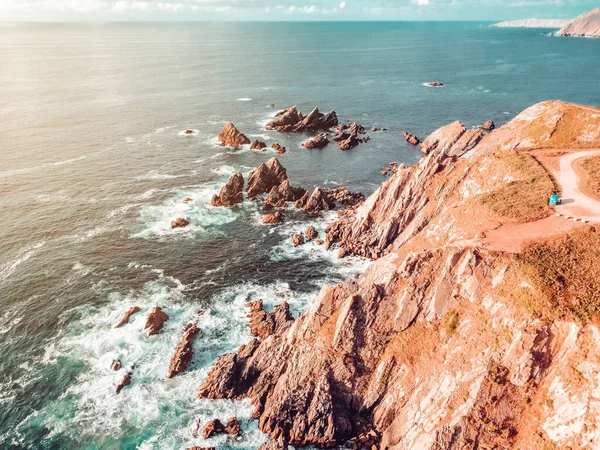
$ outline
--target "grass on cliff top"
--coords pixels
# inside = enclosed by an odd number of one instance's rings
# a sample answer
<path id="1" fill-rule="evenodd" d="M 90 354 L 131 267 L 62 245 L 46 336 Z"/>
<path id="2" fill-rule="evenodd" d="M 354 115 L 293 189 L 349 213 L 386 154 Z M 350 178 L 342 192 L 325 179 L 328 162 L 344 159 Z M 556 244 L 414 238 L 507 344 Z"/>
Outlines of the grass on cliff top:
<path id="1" fill-rule="evenodd" d="M 531 246 L 523 253 L 515 257 L 520 264 L 519 269 L 521 276 L 530 281 L 542 296 L 530 292 L 527 297 L 521 299 L 528 303 L 528 309 L 535 314 L 552 319 L 565 318 L 577 318 L 584 322 L 600 323 L 600 231 L 591 226 L 586 226 L 556 240 Z"/>
<path id="2" fill-rule="evenodd" d="M 588 158 L 583 159 L 580 164 L 579 167 L 583 173 L 584 184 L 584 190 L 590 195 L 600 199 L 600 156 L 593 156 Z"/>
<path id="3" fill-rule="evenodd" d="M 549 196 L 554 192 L 555 187 L 551 178 L 542 166 L 530 155 L 513 151 L 502 151 L 492 155 L 498 162 L 492 165 L 500 170 L 508 169 L 506 174 L 514 180 L 503 183 L 498 189 L 481 195 L 480 202 L 485 207 L 494 215 L 500 218 L 509 219 L 519 222 L 528 222 L 546 217 L 553 212 L 548 204 Z M 502 179 L 504 174 L 500 174 Z"/>

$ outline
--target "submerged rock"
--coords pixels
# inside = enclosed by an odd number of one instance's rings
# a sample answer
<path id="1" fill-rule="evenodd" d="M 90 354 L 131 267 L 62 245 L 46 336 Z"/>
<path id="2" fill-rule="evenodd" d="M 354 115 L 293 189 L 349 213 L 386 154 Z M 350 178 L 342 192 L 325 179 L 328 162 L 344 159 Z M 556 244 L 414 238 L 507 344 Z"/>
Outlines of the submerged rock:
<path id="1" fill-rule="evenodd" d="M 132 376 L 132 372 L 128 371 L 123 377 L 117 385 L 116 388 L 116 393 L 118 394 L 125 387 L 131 384 Z"/>
<path id="2" fill-rule="evenodd" d="M 172 378 L 173 376 L 186 370 L 193 357 L 193 343 L 199 333 L 200 329 L 193 324 L 188 324 L 185 328 L 181 343 L 177 347 L 171 361 L 168 374 L 168 378 Z"/>
<path id="3" fill-rule="evenodd" d="M 118 328 L 128 323 L 131 316 L 136 313 L 140 311 L 140 308 L 137 306 L 132 306 L 124 313 L 118 321 L 113 324 L 113 328 Z"/>
<path id="4" fill-rule="evenodd" d="M 433 81 L 435 82 L 429 82 L 425 83 L 425 86 L 432 87 L 440 87 L 444 86 L 444 84 L 438 81 Z"/>
<path id="5" fill-rule="evenodd" d="M 190 197 L 186 197 L 183 199 L 183 203 L 188 204 L 186 203 L 190 203 L 193 199 Z"/>
<path id="6" fill-rule="evenodd" d="M 211 201 L 211 205 L 216 206 L 222 206 L 229 207 L 243 202 L 243 195 L 244 179 L 241 173 L 239 172 L 231 177 L 218 195 L 214 195 Z"/>
<path id="7" fill-rule="evenodd" d="M 194 133 L 194 130 L 190 129 L 187 129 L 183 132 L 187 135 L 190 135 Z"/>
<path id="8" fill-rule="evenodd" d="M 116 371 L 120 370 L 122 367 L 122 362 L 119 360 L 121 359 L 113 359 L 111 365 L 111 370 Z"/>
<path id="9" fill-rule="evenodd" d="M 219 145 L 223 146 L 227 146 L 236 149 L 245 144 L 250 144 L 250 140 L 236 128 L 234 124 L 230 122 L 228 122 L 222 131 L 218 136 L 218 141 Z"/>
<path id="10" fill-rule="evenodd" d="M 171 222 L 171 227 L 172 229 L 177 228 L 183 228 L 189 225 L 190 222 L 184 218 L 180 217 L 179 217 L 172 221 Z"/>
<path id="11" fill-rule="evenodd" d="M 274 143 L 273 142 L 272 147 L 278 154 L 283 154 L 286 152 L 286 148 L 282 146 L 278 143 Z"/>
<path id="12" fill-rule="evenodd" d="M 417 145 L 421 142 L 420 141 L 416 136 L 409 133 L 405 131 L 403 131 L 402 134 L 406 141 L 413 145 Z"/>
<path id="13" fill-rule="evenodd" d="M 327 113 L 321 113 L 316 106 L 307 116 L 297 111 L 296 106 L 278 112 L 275 118 L 267 124 L 266 129 L 271 130 L 275 130 L 281 132 L 312 132 L 320 130 L 326 130 L 338 124 L 338 120 L 335 111 L 331 111 Z"/>
<path id="14" fill-rule="evenodd" d="M 154 335 L 158 334 L 163 327 L 165 322 L 169 319 L 169 316 L 163 312 L 161 307 L 153 307 L 149 314 L 148 314 L 144 329 L 147 329 L 149 335 Z"/>

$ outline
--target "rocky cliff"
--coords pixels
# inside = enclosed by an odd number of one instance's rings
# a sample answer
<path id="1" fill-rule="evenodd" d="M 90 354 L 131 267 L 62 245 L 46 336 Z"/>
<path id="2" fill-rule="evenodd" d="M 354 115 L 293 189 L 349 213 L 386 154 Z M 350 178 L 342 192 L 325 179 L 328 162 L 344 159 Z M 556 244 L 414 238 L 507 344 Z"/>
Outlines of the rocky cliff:
<path id="1" fill-rule="evenodd" d="M 504 28 L 548 28 L 559 29 L 567 25 L 571 22 L 570 20 L 550 19 L 522 19 L 524 20 L 507 21 L 498 23 L 491 25 L 491 27 Z"/>
<path id="2" fill-rule="evenodd" d="M 557 34 L 559 36 L 571 36 L 594 37 L 600 37 L 600 6 L 590 11 L 579 16 L 559 30 Z"/>
<path id="3" fill-rule="evenodd" d="M 528 109 L 510 123 L 485 136 L 456 122 L 433 133 L 421 146 L 426 155 L 415 166 L 398 171 L 357 209 L 345 211 L 327 231 L 328 244 L 375 260 L 357 280 L 323 288 L 310 310 L 294 319 L 286 302 L 267 313 L 260 302 L 249 303 L 250 327 L 255 339 L 234 353 L 221 356 L 198 392 L 201 398 L 250 398 L 260 429 L 277 441 L 294 445 L 311 444 L 327 448 L 346 443 L 349 448 L 399 449 L 518 449 L 599 448 L 600 442 L 600 332 L 595 325 L 600 317 L 600 272 L 594 268 L 600 260 L 600 236 L 595 227 L 581 223 L 566 232 L 548 233 L 525 244 L 520 251 L 487 248 L 486 234 L 520 224 L 543 223 L 553 212 L 547 205 L 547 196 L 558 188 L 549 165 L 540 163 L 540 151 L 550 158 L 556 153 L 600 146 L 600 110 L 557 102 L 546 102 Z"/>

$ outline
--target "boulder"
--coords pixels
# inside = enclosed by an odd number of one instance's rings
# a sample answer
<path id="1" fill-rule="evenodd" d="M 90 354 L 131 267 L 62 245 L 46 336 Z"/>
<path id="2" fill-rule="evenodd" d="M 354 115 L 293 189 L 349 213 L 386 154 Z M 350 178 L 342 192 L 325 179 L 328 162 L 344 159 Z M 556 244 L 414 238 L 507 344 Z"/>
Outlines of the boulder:
<path id="1" fill-rule="evenodd" d="M 193 199 L 190 197 L 186 197 L 183 199 L 183 203 L 188 204 L 186 203 L 190 203 Z"/>
<path id="2" fill-rule="evenodd" d="M 116 388 L 116 393 L 118 394 L 125 387 L 131 384 L 132 375 L 132 371 L 128 371 L 123 377 L 117 385 Z"/>
<path id="3" fill-rule="evenodd" d="M 405 131 L 403 131 L 402 134 L 406 141 L 413 145 L 417 145 L 421 142 L 420 141 L 416 136 L 409 133 Z"/>
<path id="4" fill-rule="evenodd" d="M 211 201 L 211 205 L 221 207 L 229 207 L 243 202 L 243 195 L 244 179 L 241 173 L 239 172 L 234 174 L 223 187 L 218 195 L 214 195 Z"/>
<path id="5" fill-rule="evenodd" d="M 343 248 L 340 248 L 338 251 L 338 258 L 342 259 L 343 258 L 347 255 L 347 251 Z"/>
<path id="6" fill-rule="evenodd" d="M 374 127 L 372 127 L 371 130 L 371 132 L 375 132 L 380 131 L 378 128 Z"/>
<path id="7" fill-rule="evenodd" d="M 311 241 L 319 237 L 319 234 L 315 227 L 311 225 L 305 230 L 306 241 Z"/>
<path id="8" fill-rule="evenodd" d="M 323 245 L 323 243 L 324 243 L 322 239 L 319 238 L 315 240 L 315 244 L 318 245 Z"/>
<path id="9" fill-rule="evenodd" d="M 173 376 L 186 370 L 193 357 L 193 343 L 200 330 L 192 323 L 186 325 L 181 343 L 177 347 L 171 360 L 168 374 L 168 378 L 172 378 Z"/>
<path id="10" fill-rule="evenodd" d="M 494 128 L 495 130 L 495 125 L 493 121 L 491 120 L 489 120 L 487 121 L 479 127 L 481 129 L 487 131 L 492 131 Z"/>
<path id="11" fill-rule="evenodd" d="M 194 130 L 190 129 L 187 129 L 183 132 L 187 135 L 190 135 L 194 133 Z"/>
<path id="12" fill-rule="evenodd" d="M 250 148 L 254 150 L 262 150 L 266 148 L 267 146 L 265 142 L 257 139 L 252 143 Z"/>
<path id="13" fill-rule="evenodd" d="M 189 221 L 183 218 L 179 217 L 172 221 L 171 222 L 171 227 L 172 229 L 177 228 L 183 228 L 189 225 Z"/>
<path id="14" fill-rule="evenodd" d="M 225 432 L 230 435 L 236 437 L 240 435 L 241 434 L 240 425 L 238 420 L 237 417 L 232 417 L 228 419 L 227 424 L 225 427 Z"/>
<path id="15" fill-rule="evenodd" d="M 272 147 L 278 154 L 282 154 L 286 152 L 286 148 L 282 146 L 278 143 L 274 143 L 273 142 Z"/>
<path id="16" fill-rule="evenodd" d="M 294 202 L 302 197 L 306 192 L 306 190 L 302 188 L 297 188 L 291 187 L 288 180 L 284 180 L 282 183 L 277 186 L 274 186 L 269 193 L 265 201 L 269 204 L 279 207 L 285 207 L 287 202 Z"/>
<path id="17" fill-rule="evenodd" d="M 275 130 L 281 132 L 312 132 L 320 130 L 326 130 L 338 124 L 338 120 L 335 111 L 331 111 L 327 113 L 321 113 L 316 106 L 309 114 L 305 116 L 301 113 L 297 111 L 296 106 L 278 112 L 275 118 L 266 125 L 267 130 Z"/>
<path id="18" fill-rule="evenodd" d="M 268 224 L 275 224 L 280 223 L 284 221 L 284 214 L 279 211 L 276 212 L 272 214 L 267 214 L 263 219 L 263 223 Z"/>
<path id="19" fill-rule="evenodd" d="M 353 148 L 359 144 L 359 140 L 353 135 L 351 135 L 351 136 L 344 140 L 339 141 L 338 145 L 340 150 L 348 150 Z"/>
<path id="20" fill-rule="evenodd" d="M 273 187 L 278 185 L 287 179 L 287 175 L 286 171 L 276 158 L 272 158 L 266 163 L 261 164 L 258 168 L 250 172 L 246 191 L 249 197 L 254 197 L 258 195 L 270 192 Z"/>
<path id="21" fill-rule="evenodd" d="M 207 439 L 213 436 L 213 435 L 223 433 L 225 430 L 225 426 L 221 423 L 219 419 L 213 419 L 207 423 L 204 427 L 203 434 L 203 439 Z"/>
<path id="22" fill-rule="evenodd" d="M 245 144 L 250 144 L 250 140 L 236 128 L 234 124 L 229 121 L 225 126 L 222 131 L 218 136 L 218 141 L 219 145 L 224 146 L 231 147 L 236 149 Z"/>
<path id="23" fill-rule="evenodd" d="M 169 319 L 169 316 L 163 312 L 161 307 L 153 307 L 149 314 L 148 314 L 144 329 L 148 329 L 148 335 L 154 335 L 158 334 L 163 327 L 165 322 Z"/>
<path id="24" fill-rule="evenodd" d="M 329 140 L 327 134 L 323 133 L 318 135 L 312 139 L 302 144 L 303 147 L 307 149 L 321 149 L 328 145 L 329 144 Z"/>
<path id="25" fill-rule="evenodd" d="M 128 323 L 131 316 L 136 313 L 140 311 L 140 308 L 137 306 L 132 306 L 124 313 L 118 321 L 113 324 L 113 328 L 118 328 Z"/>
<path id="26" fill-rule="evenodd" d="M 302 232 L 297 232 L 299 233 L 296 233 L 292 236 L 293 246 L 296 247 L 305 243 L 304 236 Z"/>
<path id="27" fill-rule="evenodd" d="M 113 359 L 111 365 L 111 370 L 116 371 L 120 370 L 122 368 L 122 364 L 120 360 L 121 359 Z"/>

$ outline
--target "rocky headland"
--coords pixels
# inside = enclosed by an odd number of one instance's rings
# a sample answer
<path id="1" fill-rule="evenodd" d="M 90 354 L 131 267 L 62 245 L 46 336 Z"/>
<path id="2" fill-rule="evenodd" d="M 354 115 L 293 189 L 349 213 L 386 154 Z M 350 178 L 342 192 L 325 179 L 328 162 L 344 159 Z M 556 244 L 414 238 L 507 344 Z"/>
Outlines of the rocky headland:
<path id="1" fill-rule="evenodd" d="M 579 16 L 572 21 L 562 27 L 556 34 L 558 36 L 591 37 L 597 38 L 600 37 L 600 6 Z"/>
<path id="2" fill-rule="evenodd" d="M 521 19 L 523 20 L 507 21 L 496 23 L 491 25 L 491 27 L 502 28 L 540 28 L 559 29 L 569 24 L 572 20 L 550 19 Z"/>
<path id="3" fill-rule="evenodd" d="M 219 357 L 201 385 L 197 396 L 210 399 L 250 399 L 259 428 L 273 439 L 261 448 L 278 449 L 291 445 L 401 450 L 599 448 L 600 440 L 600 332 L 597 326 L 600 319 L 600 233 L 592 222 L 600 219 L 600 212 L 566 204 L 556 208 L 547 205 L 551 192 L 570 192 L 562 157 L 600 149 L 600 109 L 559 102 L 544 102 L 527 109 L 509 123 L 490 132 L 467 128 L 457 121 L 434 132 L 421 143 L 422 159 L 414 166 L 395 171 L 371 196 L 340 212 L 338 220 L 327 228 L 326 243 L 331 250 L 375 260 L 358 279 L 323 288 L 309 311 L 294 319 L 285 301 L 268 313 L 259 299 L 248 304 L 250 330 L 255 338 L 234 352 Z M 288 179 L 285 169 L 271 161 L 251 175 L 247 192 L 268 193 Z M 334 194 L 318 188 L 298 200 L 303 208 L 313 204 L 328 208 Z M 285 119 L 278 126 L 296 128 L 299 122 Z M 301 237 L 316 239 L 312 229 Z"/>

